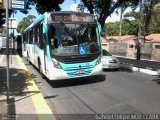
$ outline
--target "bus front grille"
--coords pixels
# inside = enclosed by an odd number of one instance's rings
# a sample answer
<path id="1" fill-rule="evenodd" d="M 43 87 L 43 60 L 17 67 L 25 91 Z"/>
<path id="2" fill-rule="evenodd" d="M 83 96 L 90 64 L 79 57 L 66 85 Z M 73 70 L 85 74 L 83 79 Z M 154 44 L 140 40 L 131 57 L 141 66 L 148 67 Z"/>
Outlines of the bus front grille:
<path id="1" fill-rule="evenodd" d="M 61 62 L 66 64 L 75 63 L 79 63 L 90 62 L 94 60 L 96 58 L 90 57 L 83 57 L 85 58 L 78 57 L 80 58 L 76 57 L 78 58 L 73 58 L 65 59 L 61 60 Z"/>

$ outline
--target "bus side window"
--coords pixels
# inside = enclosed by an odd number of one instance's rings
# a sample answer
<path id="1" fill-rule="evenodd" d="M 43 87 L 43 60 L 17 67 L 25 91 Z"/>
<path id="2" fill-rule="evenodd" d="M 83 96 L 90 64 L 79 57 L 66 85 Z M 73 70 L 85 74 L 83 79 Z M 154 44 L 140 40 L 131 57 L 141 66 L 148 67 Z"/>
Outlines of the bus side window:
<path id="1" fill-rule="evenodd" d="M 33 32 L 32 28 L 29 32 L 29 43 L 32 44 L 33 42 Z"/>
<path id="2" fill-rule="evenodd" d="M 38 29 L 37 25 L 34 29 L 34 42 L 37 43 L 38 43 Z"/>
<path id="3" fill-rule="evenodd" d="M 26 42 L 27 38 L 25 37 L 27 37 L 26 32 L 23 36 L 23 40 L 24 48 L 24 52 L 26 49 Z"/>
<path id="4" fill-rule="evenodd" d="M 39 40 L 40 48 L 43 49 L 44 48 L 44 44 L 43 31 L 43 24 L 41 24 L 39 30 Z"/>
<path id="5" fill-rule="evenodd" d="M 30 43 L 28 41 L 28 32 L 26 32 L 26 43 Z"/>

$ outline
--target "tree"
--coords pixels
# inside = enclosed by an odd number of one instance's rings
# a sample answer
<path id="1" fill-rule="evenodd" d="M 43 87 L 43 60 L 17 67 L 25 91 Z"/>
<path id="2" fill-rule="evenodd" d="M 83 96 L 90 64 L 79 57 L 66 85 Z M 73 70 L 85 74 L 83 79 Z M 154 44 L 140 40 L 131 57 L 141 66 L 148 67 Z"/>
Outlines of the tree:
<path id="1" fill-rule="evenodd" d="M 120 10 L 120 18 L 119 31 L 119 39 L 121 42 L 122 29 L 122 19 L 124 11 L 130 6 L 130 2 L 129 1 L 125 1 L 127 2 L 122 3 L 119 8 Z M 117 12 L 118 14 L 118 11 Z"/>
<path id="2" fill-rule="evenodd" d="M 22 13 L 27 14 L 29 9 L 31 9 L 30 6 L 31 5 L 36 5 L 36 9 L 39 14 L 43 14 L 44 12 L 55 11 L 60 11 L 61 9 L 59 5 L 63 3 L 65 1 L 63 0 L 28 0 L 27 4 L 26 5 L 26 11 L 21 11 Z M 5 23 L 5 19 L 6 13 L 5 15 L 5 10 L 0 10 L 0 26 L 1 26 Z M 8 10 L 11 12 L 9 12 L 9 16 L 11 15 L 13 11 L 12 10 Z"/>
<path id="3" fill-rule="evenodd" d="M 160 33 L 160 0 L 154 0 L 156 1 L 151 1 L 149 7 L 150 11 L 149 9 L 149 13 L 147 17 L 149 18 L 146 20 L 146 26 L 147 24 L 146 29 L 149 34 L 154 33 Z"/>
<path id="4" fill-rule="evenodd" d="M 88 10 L 91 14 L 97 14 L 98 16 L 98 20 L 102 27 L 103 29 L 105 22 L 106 18 L 111 15 L 114 11 L 116 9 L 121 6 L 121 4 L 127 1 L 128 2 L 129 2 L 128 6 L 136 7 L 138 5 L 138 1 L 140 0 L 81 0 L 83 4 Z M 65 1 L 63 0 L 28 0 L 28 2 L 27 6 L 32 5 L 36 5 L 36 9 L 38 13 L 43 14 L 45 12 L 56 11 L 60 11 L 61 9 L 59 5 L 63 3 Z M 27 10 L 29 8 L 28 6 Z"/>
<path id="5" fill-rule="evenodd" d="M 82 0 L 80 1 L 84 4 L 82 6 L 82 4 L 78 6 L 80 11 L 83 11 L 85 5 L 85 7 L 86 7 L 91 14 L 97 14 L 99 15 L 98 20 L 100 23 L 102 27 L 102 29 L 105 23 L 106 18 L 111 15 L 114 11 L 116 9 L 123 3 L 127 1 L 129 6 L 136 7 L 138 5 L 138 1 L 140 0 Z M 65 1 L 63 0 L 28 0 L 29 4 L 34 4 L 36 5 L 36 9 L 38 13 L 43 14 L 45 12 L 56 11 L 60 11 L 61 9 L 59 5 L 63 3 Z M 74 1 L 76 0 L 72 0 Z M 83 9 L 81 9 L 82 7 Z"/>
<path id="6" fill-rule="evenodd" d="M 45 12 L 56 11 L 60 11 L 61 10 L 60 5 L 61 4 L 65 1 L 63 0 L 28 0 L 29 3 L 32 4 L 36 5 L 36 9 L 39 14 L 43 14 Z"/>
<path id="7" fill-rule="evenodd" d="M 19 33 L 23 33 L 23 32 L 25 29 L 26 28 L 31 24 L 36 17 L 33 15 L 28 15 L 28 16 L 23 18 L 23 21 L 19 22 L 19 23 L 17 27 L 17 32 Z"/>
<path id="8" fill-rule="evenodd" d="M 36 17 L 37 16 L 32 15 L 28 15 L 28 16 L 23 18 L 23 21 L 32 23 L 33 21 Z"/>
<path id="9" fill-rule="evenodd" d="M 98 16 L 98 20 L 102 27 L 103 29 L 105 22 L 106 18 L 112 14 L 116 9 L 122 7 L 122 4 L 126 2 L 127 2 L 129 3 L 125 5 L 130 6 L 133 8 L 134 8 L 139 4 L 139 0 L 82 0 L 83 4 L 87 7 L 88 11 L 93 14 L 94 13 L 98 14 L 99 18 Z"/>
<path id="10" fill-rule="evenodd" d="M 139 10 L 139 12 L 134 12 L 136 11 L 129 12 L 124 15 L 124 16 L 127 21 L 127 17 L 128 18 L 140 19 L 140 14 L 142 18 L 141 21 L 141 25 L 142 23 L 141 27 L 143 35 L 143 36 L 153 33 L 159 33 L 160 31 L 160 15 L 159 17 L 160 13 L 160 0 L 147 0 L 149 1 L 144 1 L 143 6 L 142 4 L 142 9 L 141 13 L 142 11 L 141 15 Z"/>
<path id="11" fill-rule="evenodd" d="M 138 20 L 134 20 L 127 22 L 129 21 L 123 20 L 122 25 L 122 35 L 137 35 L 138 33 L 138 27 L 139 21 Z M 118 32 L 119 28 L 119 22 L 114 22 L 116 23 L 106 23 L 104 28 L 105 30 L 106 32 L 107 30 L 107 35 L 110 36 L 118 36 L 119 30 Z"/>

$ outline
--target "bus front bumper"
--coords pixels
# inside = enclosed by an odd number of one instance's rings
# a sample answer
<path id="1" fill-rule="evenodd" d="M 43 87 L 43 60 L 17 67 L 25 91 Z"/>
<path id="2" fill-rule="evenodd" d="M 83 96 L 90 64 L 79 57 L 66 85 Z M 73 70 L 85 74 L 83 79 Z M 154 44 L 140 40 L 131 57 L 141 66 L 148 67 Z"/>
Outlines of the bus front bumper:
<path id="1" fill-rule="evenodd" d="M 101 63 L 97 65 L 92 69 L 91 73 L 87 74 L 76 74 L 78 75 L 74 74 L 73 76 L 68 75 L 66 70 L 65 72 L 63 69 L 51 68 L 53 69 L 49 71 L 55 71 L 49 74 L 49 79 L 52 80 L 61 80 L 75 78 L 85 77 L 94 75 L 98 75 L 101 74 L 102 70 L 102 63 Z"/>

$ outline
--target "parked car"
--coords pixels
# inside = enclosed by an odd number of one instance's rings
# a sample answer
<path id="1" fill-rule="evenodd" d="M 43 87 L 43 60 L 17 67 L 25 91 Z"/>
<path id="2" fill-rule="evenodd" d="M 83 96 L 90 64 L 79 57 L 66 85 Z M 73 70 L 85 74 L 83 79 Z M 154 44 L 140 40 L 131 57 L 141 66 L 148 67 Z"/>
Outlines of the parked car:
<path id="1" fill-rule="evenodd" d="M 120 63 L 118 59 L 110 54 L 109 52 L 103 49 L 103 58 L 102 56 L 103 69 L 119 69 L 120 65 Z"/>

